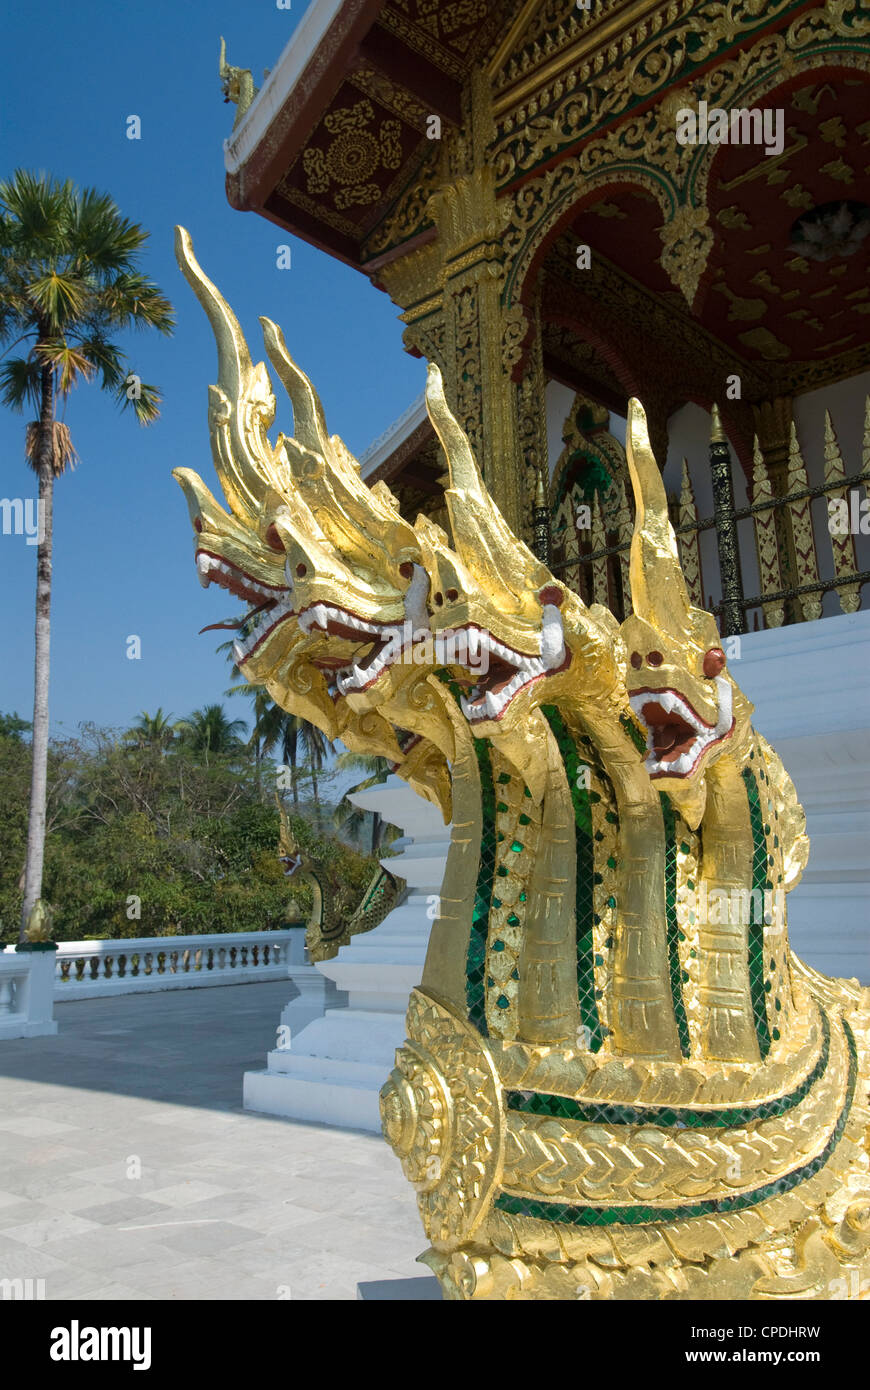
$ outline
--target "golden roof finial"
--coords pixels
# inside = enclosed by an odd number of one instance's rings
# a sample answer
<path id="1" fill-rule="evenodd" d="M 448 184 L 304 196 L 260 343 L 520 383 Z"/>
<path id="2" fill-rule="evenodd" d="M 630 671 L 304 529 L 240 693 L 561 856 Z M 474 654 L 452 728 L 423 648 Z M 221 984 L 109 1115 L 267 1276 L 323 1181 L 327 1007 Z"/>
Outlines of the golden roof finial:
<path id="1" fill-rule="evenodd" d="M 726 437 L 723 427 L 718 404 L 714 402 L 711 408 L 711 428 L 710 443 L 727 443 Z"/>

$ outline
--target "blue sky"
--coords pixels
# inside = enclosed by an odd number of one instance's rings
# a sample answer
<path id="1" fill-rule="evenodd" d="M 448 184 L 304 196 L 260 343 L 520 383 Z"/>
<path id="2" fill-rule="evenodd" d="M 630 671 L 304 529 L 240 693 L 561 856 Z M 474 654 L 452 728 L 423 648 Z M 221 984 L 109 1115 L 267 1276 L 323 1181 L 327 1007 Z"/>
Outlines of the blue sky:
<path id="1" fill-rule="evenodd" d="M 173 226 L 179 221 L 191 231 L 198 259 L 237 311 L 255 358 L 264 355 L 257 316 L 265 313 L 282 324 L 289 348 L 321 393 L 329 426 L 358 454 L 400 414 L 424 385 L 424 364 L 403 352 L 397 308 L 361 275 L 252 214 L 231 210 L 224 193 L 223 140 L 230 132 L 236 108 L 223 102 L 217 71 L 220 35 L 226 36 L 229 62 L 251 68 L 256 82 L 273 65 L 308 5 L 302 0 L 283 11 L 268 1 L 149 0 L 147 7 L 44 0 L 37 14 L 27 5 L 5 13 L 3 51 L 21 59 L 6 63 L 0 103 L 0 176 L 10 176 L 16 167 L 39 169 L 110 193 L 124 215 L 142 223 L 152 234 L 142 266 L 174 303 L 178 321 L 174 337 L 134 336 L 125 343 L 134 371 L 160 387 L 165 397 L 160 421 L 145 430 L 95 387 L 82 387 L 70 399 L 66 415 L 82 464 L 56 488 L 51 708 L 54 731 L 73 734 L 81 720 L 126 727 L 140 710 L 162 707 L 178 716 L 223 697 L 230 669 L 214 649 L 225 633 L 197 634 L 202 626 L 230 615 L 235 607 L 227 594 L 202 590 L 195 575 L 188 509 L 170 470 L 181 464 L 197 469 L 215 490 L 206 422 L 207 386 L 216 377 L 216 353 L 207 321 L 173 260 Z M 0 674 L 0 710 L 31 714 L 35 548 L 10 535 L 0 537 L 0 585 L 5 609 L 5 639 Z M 35 480 L 23 462 L 24 418 L 0 408 L 0 497 L 33 497 Z M 292 270 L 276 269 L 276 245 L 291 240 Z M 141 116 L 142 140 L 126 140 L 126 117 Z M 142 659 L 127 660 L 126 638 L 141 637 Z M 291 427 L 280 393 L 275 429 Z M 247 700 L 224 702 L 245 718 Z"/>

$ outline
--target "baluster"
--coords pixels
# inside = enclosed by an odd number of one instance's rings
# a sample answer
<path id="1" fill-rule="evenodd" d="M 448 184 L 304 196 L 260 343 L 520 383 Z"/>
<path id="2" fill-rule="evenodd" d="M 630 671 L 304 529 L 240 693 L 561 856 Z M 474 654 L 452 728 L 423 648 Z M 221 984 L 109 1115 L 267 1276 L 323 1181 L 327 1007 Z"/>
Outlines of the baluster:
<path id="1" fill-rule="evenodd" d="M 796 585 L 818 583 L 818 571 L 809 498 L 786 505 L 797 566 Z M 792 419 L 787 480 L 788 493 L 807 489 L 809 485 L 806 468 L 799 445 L 795 424 Z M 822 605 L 820 593 L 798 595 L 796 600 L 804 621 L 814 620 L 821 617 Z"/>
<path id="2" fill-rule="evenodd" d="M 126 954 L 120 954 L 117 959 L 117 977 L 122 979 L 126 977 L 126 972 L 127 958 Z"/>
<path id="3" fill-rule="evenodd" d="M 154 962 L 154 953 L 151 951 L 147 951 L 143 954 L 144 968 L 144 973 L 148 978 L 152 973 Z"/>
<path id="4" fill-rule="evenodd" d="M 170 973 L 174 975 L 179 973 L 178 967 L 179 965 L 179 953 L 177 948 L 168 953 Z"/>
<path id="5" fill-rule="evenodd" d="M 606 607 L 609 603 L 607 568 L 607 559 L 602 557 L 592 561 L 594 601 Z M 607 544 L 599 496 L 597 492 L 593 494 L 592 511 L 592 518 L 591 541 L 593 552 L 605 549 Z"/>
<path id="6" fill-rule="evenodd" d="M 166 956 L 167 954 L 165 950 L 161 950 L 156 953 L 156 956 L 158 964 L 158 974 L 162 974 L 165 973 L 166 961 Z"/>
<path id="7" fill-rule="evenodd" d="M 783 586 L 778 552 L 775 519 L 775 508 L 770 508 L 754 513 L 755 540 L 762 594 L 781 592 Z M 754 463 L 752 500 L 754 504 L 766 502 L 772 498 L 772 490 L 757 435 L 753 443 L 753 457 Z M 766 628 L 776 628 L 783 624 L 785 613 L 782 599 L 774 602 L 762 604 Z"/>
<path id="8" fill-rule="evenodd" d="M 691 603 L 699 608 L 703 608 L 703 587 L 699 541 L 697 509 L 686 457 L 682 461 L 681 489 L 679 501 L 679 524 L 693 527 L 692 531 L 682 532 L 678 538 L 680 560 Z"/>
<path id="9" fill-rule="evenodd" d="M 857 573 L 857 562 L 854 538 L 851 532 L 850 519 L 851 515 L 849 493 L 845 487 L 838 487 L 827 493 L 827 500 L 837 500 L 845 503 L 847 529 L 845 533 L 833 532 L 831 525 L 830 507 L 828 511 L 829 522 L 828 529 L 832 547 L 835 575 L 838 580 L 845 579 Z M 845 478 L 846 472 L 840 448 L 829 411 L 825 410 L 824 474 L 825 484 L 836 483 Z M 860 586 L 855 583 L 837 584 L 836 590 L 842 612 L 856 612 L 860 605 Z"/>

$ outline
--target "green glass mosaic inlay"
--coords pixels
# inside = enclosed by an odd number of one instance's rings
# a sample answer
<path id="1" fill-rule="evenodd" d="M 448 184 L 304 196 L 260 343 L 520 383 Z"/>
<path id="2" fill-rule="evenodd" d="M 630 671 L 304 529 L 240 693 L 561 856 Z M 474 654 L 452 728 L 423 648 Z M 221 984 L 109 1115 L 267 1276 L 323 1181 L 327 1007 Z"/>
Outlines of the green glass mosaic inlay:
<path id="1" fill-rule="evenodd" d="M 474 740 L 480 778 L 482 813 L 482 837 L 474 906 L 466 966 L 466 997 L 469 1021 L 484 1036 L 488 1035 L 485 1002 L 485 970 L 487 938 L 495 868 L 495 801 L 489 740 Z"/>
<path id="2" fill-rule="evenodd" d="M 556 706 L 545 706 L 541 708 L 557 741 L 572 799 L 575 824 L 576 864 L 576 891 L 575 895 L 577 982 L 581 1022 L 588 1032 L 590 1052 L 598 1052 L 603 1044 L 605 1034 L 597 1006 L 594 969 L 593 900 L 594 866 L 594 846 L 589 792 L 583 784 L 586 779 L 578 777 L 578 769 L 589 764 L 578 756 L 577 746 Z"/>
<path id="3" fill-rule="evenodd" d="M 714 1109 L 638 1106 L 591 1102 L 581 1103 L 570 1097 L 550 1093 L 513 1090 L 505 1092 L 505 1104 L 509 1110 L 587 1123 L 604 1123 L 612 1125 L 650 1125 L 692 1128 L 730 1128 L 779 1116 L 794 1108 L 802 1101 L 825 1071 L 830 1055 L 830 1025 L 826 1014 L 821 1010 L 822 1044 L 817 1062 L 797 1088 L 783 1096 L 751 1106 L 737 1106 Z"/>
<path id="4" fill-rule="evenodd" d="M 757 1039 L 762 1060 L 769 1054 L 771 1041 L 765 990 L 764 943 L 764 922 L 750 922 L 748 928 L 748 958 L 750 993 Z M 772 888 L 767 873 L 767 848 L 758 787 L 755 777 L 750 769 L 744 768 L 743 773 L 748 798 L 753 845 L 753 894 L 757 889 L 763 897 L 764 892 Z"/>
<path id="5" fill-rule="evenodd" d="M 679 933 L 676 910 L 677 888 L 677 848 L 675 834 L 675 815 L 667 794 L 659 793 L 665 830 L 665 883 L 666 935 L 670 983 L 674 1013 L 682 1055 L 687 1058 L 690 1054 L 690 1039 L 685 1005 L 681 984 L 689 978 L 681 968 L 678 945 Z"/>
<path id="6" fill-rule="evenodd" d="M 681 1206 L 592 1207 L 545 1201 L 501 1192 L 494 1202 L 496 1208 L 514 1215 L 522 1215 L 555 1223 L 588 1226 L 624 1224 L 629 1225 L 647 1224 L 687 1220 L 697 1217 L 740 1211 L 787 1192 L 813 1177 L 824 1167 L 840 1140 L 852 1105 L 857 1079 L 857 1051 L 852 1031 L 844 1019 L 843 1027 L 849 1052 L 849 1072 L 847 1092 L 842 1109 L 827 1145 L 814 1159 L 771 1183 L 752 1191 Z"/>

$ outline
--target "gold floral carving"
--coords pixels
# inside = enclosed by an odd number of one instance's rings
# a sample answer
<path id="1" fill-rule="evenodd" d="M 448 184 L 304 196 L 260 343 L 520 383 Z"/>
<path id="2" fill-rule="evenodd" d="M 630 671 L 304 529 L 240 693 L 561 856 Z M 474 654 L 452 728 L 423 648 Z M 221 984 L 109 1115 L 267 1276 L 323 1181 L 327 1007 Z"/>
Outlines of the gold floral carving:
<path id="1" fill-rule="evenodd" d="M 682 205 L 660 231 L 663 248 L 660 259 L 662 266 L 673 282 L 683 294 L 689 307 L 691 307 L 714 240 L 707 209 Z"/>
<path id="2" fill-rule="evenodd" d="M 367 181 L 378 168 L 397 169 L 402 161 L 401 123 L 393 118 L 382 119 L 375 132 L 367 128 L 375 121 L 375 111 L 370 101 L 363 99 L 351 107 L 340 108 L 326 115 L 323 124 L 334 138 L 326 150 L 310 145 L 302 153 L 308 194 L 324 194 L 334 185 L 339 185 L 332 194 L 335 206 L 341 211 L 355 204 L 365 205 L 376 201 L 380 191 L 378 185 Z"/>

